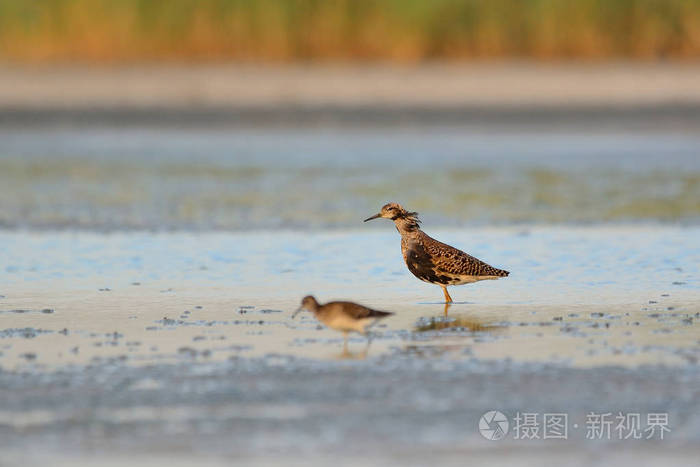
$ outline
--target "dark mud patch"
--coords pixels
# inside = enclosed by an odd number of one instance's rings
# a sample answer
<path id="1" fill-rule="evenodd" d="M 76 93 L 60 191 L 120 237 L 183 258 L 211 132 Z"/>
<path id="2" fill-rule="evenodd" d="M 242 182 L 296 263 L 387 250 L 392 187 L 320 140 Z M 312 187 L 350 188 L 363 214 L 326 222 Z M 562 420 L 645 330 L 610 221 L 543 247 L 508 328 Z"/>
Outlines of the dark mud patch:
<path id="1" fill-rule="evenodd" d="M 163 319 L 154 321 L 156 324 L 160 324 L 162 326 L 150 326 L 145 329 L 149 330 L 153 330 L 192 326 L 201 327 L 225 326 L 236 325 L 256 325 L 254 326 L 267 325 L 284 324 L 283 322 L 277 321 L 266 321 L 261 319 L 231 320 L 206 320 L 186 321 L 182 319 L 175 319 L 164 317 Z"/>
<path id="2" fill-rule="evenodd" d="M 0 314 L 21 314 L 32 313 L 53 314 L 55 310 L 48 308 L 43 309 L 20 309 L 4 310 L 0 310 Z"/>
<path id="3" fill-rule="evenodd" d="M 45 334 L 53 333 L 55 331 L 39 329 L 27 327 L 28 328 L 11 328 L 0 330 L 0 338 L 11 338 L 16 337 L 29 339 L 37 337 L 38 335 Z"/>

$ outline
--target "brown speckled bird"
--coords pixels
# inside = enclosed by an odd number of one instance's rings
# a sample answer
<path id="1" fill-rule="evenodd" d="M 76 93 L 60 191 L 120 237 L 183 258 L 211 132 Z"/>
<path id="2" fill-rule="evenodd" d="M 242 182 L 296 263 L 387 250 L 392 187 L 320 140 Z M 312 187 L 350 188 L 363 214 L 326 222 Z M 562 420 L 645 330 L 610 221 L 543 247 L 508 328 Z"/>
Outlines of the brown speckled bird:
<path id="1" fill-rule="evenodd" d="M 307 310 L 313 313 L 318 320 L 328 327 L 335 330 L 343 332 L 344 336 L 344 350 L 347 354 L 347 340 L 349 332 L 357 332 L 367 336 L 368 329 L 379 320 L 387 317 L 393 315 L 393 313 L 371 309 L 361 305 L 352 302 L 340 301 L 330 302 L 323 305 L 319 304 L 315 298 L 309 295 L 303 298 L 300 307 L 292 316 L 293 319 L 301 310 Z"/>
<path id="2" fill-rule="evenodd" d="M 430 237 L 421 230 L 419 224 L 418 213 L 408 211 L 396 203 L 388 203 L 382 207 L 380 213 L 368 218 L 365 222 L 378 218 L 385 218 L 393 220 L 398 231 L 401 236 L 401 247 L 404 260 L 410 272 L 423 281 L 441 286 L 447 303 L 451 303 L 452 299 L 447 290 L 447 286 L 471 283 L 483 280 L 492 280 L 507 276 L 510 272 L 493 267 L 449 245 L 440 242 Z"/>

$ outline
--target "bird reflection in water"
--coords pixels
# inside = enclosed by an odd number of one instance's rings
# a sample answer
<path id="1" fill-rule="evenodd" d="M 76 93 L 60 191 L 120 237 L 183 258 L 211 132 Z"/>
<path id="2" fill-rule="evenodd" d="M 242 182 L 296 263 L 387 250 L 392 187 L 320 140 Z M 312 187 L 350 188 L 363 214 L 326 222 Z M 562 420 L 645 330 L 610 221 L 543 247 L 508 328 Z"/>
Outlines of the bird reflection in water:
<path id="1" fill-rule="evenodd" d="M 459 354 L 470 353 L 472 345 L 477 341 L 488 336 L 493 336 L 505 330 L 506 326 L 500 324 L 492 318 L 486 318 L 469 315 L 457 315 L 447 316 L 447 306 L 442 314 L 430 317 L 423 317 L 416 324 L 413 331 L 418 341 L 424 342 L 419 345 L 412 344 L 405 347 L 403 351 L 413 355 L 427 357 L 435 357 L 444 355 L 448 353 Z"/>
<path id="2" fill-rule="evenodd" d="M 453 315 L 449 318 L 447 312 L 448 306 L 446 305 L 442 316 L 438 316 L 421 319 L 414 329 L 414 332 L 436 331 L 454 329 L 460 329 L 471 332 L 493 332 L 504 328 L 505 326 L 499 325 L 490 320 L 482 319 L 474 316 L 464 315 Z"/>

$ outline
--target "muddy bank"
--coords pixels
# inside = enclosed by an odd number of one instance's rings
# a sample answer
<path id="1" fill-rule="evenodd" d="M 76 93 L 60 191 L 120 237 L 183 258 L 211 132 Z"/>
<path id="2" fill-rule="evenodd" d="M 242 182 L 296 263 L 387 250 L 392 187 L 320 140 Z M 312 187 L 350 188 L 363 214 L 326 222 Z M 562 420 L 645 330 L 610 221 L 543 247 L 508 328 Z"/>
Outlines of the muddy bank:
<path id="1" fill-rule="evenodd" d="M 141 66 L 110 68 L 71 67 L 35 68 L 0 66 L 0 125 L 54 124 L 109 124 L 130 125 L 153 124 L 256 124 L 391 123 L 499 125 L 566 125 L 679 127 L 697 127 L 700 117 L 700 67 L 690 64 L 575 64 L 553 65 L 510 62 L 459 66 L 428 65 L 419 67 L 351 66 L 264 67 L 260 66 Z"/>

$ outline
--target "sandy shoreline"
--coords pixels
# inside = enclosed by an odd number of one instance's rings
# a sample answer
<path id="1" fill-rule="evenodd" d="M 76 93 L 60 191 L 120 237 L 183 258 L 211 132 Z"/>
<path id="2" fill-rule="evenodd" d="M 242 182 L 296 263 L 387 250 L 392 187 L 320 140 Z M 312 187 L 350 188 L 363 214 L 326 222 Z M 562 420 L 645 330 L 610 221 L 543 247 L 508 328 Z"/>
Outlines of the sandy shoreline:
<path id="1" fill-rule="evenodd" d="M 26 68 L 0 66 L 0 107 L 98 107 L 121 106 L 139 107 L 178 106 L 272 106 L 296 104 L 302 106 L 369 106 L 376 105 L 435 106 L 495 105 L 512 106 L 543 105 L 629 105 L 675 103 L 700 103 L 700 64 L 599 64 L 541 65 L 522 63 L 455 65 L 428 65 L 423 67 L 339 66 L 278 67 L 232 66 L 139 66 L 115 68 L 66 67 L 46 68 Z"/>
<path id="2" fill-rule="evenodd" d="M 557 122 L 577 115 L 576 121 L 623 120 L 662 124 L 700 120 L 700 66 L 693 64 L 580 64 L 558 65 L 519 63 L 494 63 L 458 66 L 428 65 L 420 67 L 350 66 L 267 67 L 238 65 L 200 66 L 138 66 L 114 68 L 63 67 L 35 68 L 0 66 L 0 124 L 14 123 L 97 122 L 111 123 L 160 122 L 164 123 L 213 122 L 240 123 L 349 122 L 464 122 L 485 123 Z"/>

